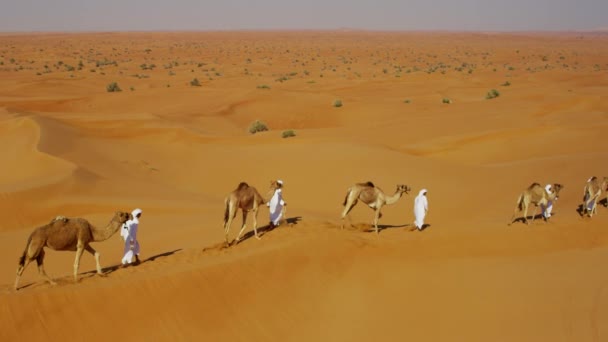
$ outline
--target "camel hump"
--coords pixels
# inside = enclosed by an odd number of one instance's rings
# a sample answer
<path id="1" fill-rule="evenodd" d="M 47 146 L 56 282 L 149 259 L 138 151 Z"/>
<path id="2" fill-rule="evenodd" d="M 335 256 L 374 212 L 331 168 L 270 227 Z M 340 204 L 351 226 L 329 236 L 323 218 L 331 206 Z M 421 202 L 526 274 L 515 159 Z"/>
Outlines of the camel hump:
<path id="1" fill-rule="evenodd" d="M 536 182 L 535 182 L 531 184 L 528 189 L 532 189 L 532 188 L 540 186 L 540 184 Z"/>
<path id="2" fill-rule="evenodd" d="M 249 186 L 246 182 L 242 182 L 238 184 L 237 190 L 242 190 L 248 188 Z"/>

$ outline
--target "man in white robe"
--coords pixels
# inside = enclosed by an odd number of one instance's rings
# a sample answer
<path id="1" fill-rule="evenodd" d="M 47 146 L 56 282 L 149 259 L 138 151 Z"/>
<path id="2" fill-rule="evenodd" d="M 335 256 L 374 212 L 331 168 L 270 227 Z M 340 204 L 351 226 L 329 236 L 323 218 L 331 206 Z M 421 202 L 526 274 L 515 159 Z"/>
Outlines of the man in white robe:
<path id="1" fill-rule="evenodd" d="M 546 208 L 543 207 L 543 215 L 546 220 L 550 218 L 551 216 L 551 214 L 553 202 L 550 200 L 548 203 Z M 551 184 L 547 184 L 545 188 L 546 192 L 550 195 L 552 195 L 552 188 Z"/>
<path id="2" fill-rule="evenodd" d="M 122 264 L 124 265 L 132 263 L 133 256 L 135 256 L 135 260 L 136 264 L 140 264 L 139 255 L 140 251 L 140 247 L 139 243 L 137 239 L 137 234 L 139 222 L 139 218 L 141 217 L 142 211 L 141 209 L 136 209 L 132 211 L 133 219 L 126 222 L 123 226 L 121 233 L 121 235 L 125 241 L 124 251 L 124 255 L 122 259 Z"/>
<path id="3" fill-rule="evenodd" d="M 428 201 L 426 196 L 427 192 L 427 189 L 422 189 L 419 193 L 417 197 L 415 198 L 414 205 L 415 225 L 418 230 L 422 230 L 424 227 L 424 219 L 428 210 Z"/>
<path id="4" fill-rule="evenodd" d="M 269 206 L 270 216 L 270 227 L 271 229 L 278 226 L 283 215 L 283 210 L 286 205 L 283 199 L 282 195 L 282 191 L 283 181 L 281 180 L 277 180 L 278 187 L 275 191 L 271 199 L 266 205 Z"/>

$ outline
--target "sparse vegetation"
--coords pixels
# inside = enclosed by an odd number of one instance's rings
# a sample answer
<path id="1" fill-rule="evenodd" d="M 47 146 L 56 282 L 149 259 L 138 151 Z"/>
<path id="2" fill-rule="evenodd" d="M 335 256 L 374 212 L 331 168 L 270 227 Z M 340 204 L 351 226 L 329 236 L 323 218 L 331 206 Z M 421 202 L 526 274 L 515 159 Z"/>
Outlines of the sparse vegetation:
<path id="1" fill-rule="evenodd" d="M 115 82 L 111 82 L 113 83 L 108 84 L 106 88 L 107 90 L 107 92 L 118 92 L 122 91 L 118 84 Z"/>
<path id="2" fill-rule="evenodd" d="M 265 84 L 261 84 L 263 85 L 259 85 L 258 84 L 257 89 L 271 89 L 271 87 Z"/>
<path id="3" fill-rule="evenodd" d="M 404 103 L 408 104 L 412 102 L 411 101 L 410 99 L 406 99 L 405 98 Z"/>
<path id="4" fill-rule="evenodd" d="M 492 99 L 496 98 L 500 96 L 500 93 L 495 89 L 493 89 L 486 94 L 486 99 Z"/>
<path id="5" fill-rule="evenodd" d="M 196 78 L 195 78 L 189 82 L 191 86 L 200 87 L 201 85 L 198 79 Z"/>
<path id="6" fill-rule="evenodd" d="M 267 131 L 269 130 L 266 124 L 258 119 L 251 124 L 249 128 L 249 132 L 252 134 L 254 134 L 258 132 Z"/>
<path id="7" fill-rule="evenodd" d="M 442 103 L 446 104 L 450 104 L 452 103 L 451 99 L 447 98 L 443 98 L 442 101 Z"/>
<path id="8" fill-rule="evenodd" d="M 512 84 L 508 81 L 507 81 L 500 86 L 509 86 Z"/>
<path id="9" fill-rule="evenodd" d="M 287 130 L 282 132 L 282 138 L 296 137 L 296 134 L 294 130 Z"/>
<path id="10" fill-rule="evenodd" d="M 342 107 L 343 105 L 342 101 L 339 99 L 338 99 L 334 101 L 333 106 L 337 108 Z"/>

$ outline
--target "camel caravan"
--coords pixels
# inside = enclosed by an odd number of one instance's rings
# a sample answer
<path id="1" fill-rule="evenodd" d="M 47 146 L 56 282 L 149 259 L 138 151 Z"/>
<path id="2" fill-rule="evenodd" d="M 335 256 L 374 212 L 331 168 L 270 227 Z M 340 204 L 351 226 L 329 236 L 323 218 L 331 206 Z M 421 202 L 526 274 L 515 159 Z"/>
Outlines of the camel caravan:
<path id="1" fill-rule="evenodd" d="M 19 280 L 25 269 L 35 259 L 37 263 L 39 274 L 52 285 L 56 284 L 46 273 L 44 269 L 45 247 L 59 251 L 76 251 L 73 273 L 74 281 L 78 283 L 78 271 L 82 254 L 85 250 L 95 257 L 97 274 L 103 275 L 100 263 L 100 254 L 90 246 L 91 242 L 105 241 L 134 219 L 133 214 L 119 211 L 115 213 L 106 227 L 97 229 L 85 219 L 58 216 L 45 225 L 37 228 L 30 234 L 24 251 L 19 260 L 14 288 L 18 290 Z M 270 223 L 267 228 L 272 229 L 287 221 L 286 216 L 286 204 L 282 194 L 283 180 L 270 181 L 270 188 L 264 198 L 256 188 L 244 182 L 239 183 L 237 187 L 225 197 L 223 227 L 227 246 L 239 243 L 246 228 L 247 214 L 252 213 L 254 237 L 259 240 L 257 217 L 259 208 L 265 205 L 269 208 Z M 344 221 L 353 208 L 360 201 L 374 211 L 372 223 L 377 236 L 379 233 L 378 221 L 382 216 L 381 210 L 384 206 L 397 203 L 404 194 L 408 194 L 413 189 L 406 185 L 397 185 L 393 195 L 388 195 L 372 182 L 355 183 L 348 188 L 343 203 L 343 209 L 341 215 L 341 229 L 344 229 Z M 559 183 L 549 184 L 543 187 L 538 183 L 533 183 L 519 195 L 514 212 L 508 225 L 520 220 L 529 225 L 528 212 L 530 205 L 534 205 L 532 220 L 533 222 L 540 206 L 542 218 L 546 221 L 550 219 L 553 206 L 558 199 L 560 191 L 565 187 Z M 597 213 L 597 205 L 603 192 L 608 192 L 608 177 L 604 177 L 601 181 L 595 176 L 588 179 L 583 192 L 583 202 L 578 210 L 582 217 L 591 217 Z M 416 198 L 414 212 L 416 217 L 415 226 L 421 231 L 424 226 L 423 220 L 428 208 L 428 203 L 426 198 L 427 190 L 423 189 Z M 242 223 L 239 233 L 233 241 L 228 240 L 230 227 L 239 209 L 242 213 Z M 604 206 L 608 206 L 608 196 L 603 200 Z M 523 217 L 517 217 L 517 213 L 523 213 Z"/>

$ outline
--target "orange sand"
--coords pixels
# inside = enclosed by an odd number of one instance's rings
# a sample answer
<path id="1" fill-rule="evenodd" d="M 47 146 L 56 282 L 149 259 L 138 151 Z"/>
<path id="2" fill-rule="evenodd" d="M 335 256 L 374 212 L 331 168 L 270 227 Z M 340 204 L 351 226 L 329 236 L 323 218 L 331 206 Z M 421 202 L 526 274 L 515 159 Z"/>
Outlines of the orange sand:
<path id="1" fill-rule="evenodd" d="M 105 341 L 133 336 L 131 340 L 288 341 L 608 341 L 608 210 L 601 206 L 593 219 L 582 219 L 576 211 L 588 176 L 608 176 L 605 134 L 608 124 L 608 36 L 599 34 L 487 34 L 310 32 L 138 33 L 0 35 L 0 285 L 0 341 L 70 340 Z M 123 242 L 118 234 L 104 242 L 94 244 L 110 274 L 105 277 L 94 276 L 94 258 L 83 255 L 80 284 L 71 282 L 74 253 L 47 251 L 46 270 L 60 282 L 54 287 L 42 282 L 33 263 L 25 271 L 19 292 L 11 290 L 18 261 L 30 232 L 56 215 L 81 216 L 101 226 L 118 210 L 129 210 L 143 208 L 140 235 L 144 264 L 119 270 Z M 284 193 L 293 227 L 282 227 L 228 249 L 221 248 L 223 199 L 242 180 L 265 192 L 271 179 L 285 180 Z M 414 191 L 394 205 L 384 208 L 380 237 L 366 231 L 373 213 L 359 203 L 351 215 L 355 227 L 341 232 L 339 216 L 346 189 L 353 183 L 370 180 L 391 194 L 396 184 L 408 184 Z M 565 184 L 551 222 L 507 225 L 519 193 L 532 182 Z M 422 187 L 429 189 L 429 228 L 423 232 L 411 231 L 413 199 Z M 265 122 L 271 131 L 250 135 L 247 128 L 256 118 Z M 123 92 L 108 93 L 105 86 L 116 81 Z M 283 140 L 281 132 L 293 128 L 298 136 Z M 258 218 L 264 228 L 269 213 L 263 207 Z M 492 88 L 501 92 L 497 99 L 484 99 Z M 239 213 L 230 233 L 235 237 L 241 221 Z M 345 104 L 338 109 L 332 105 L 338 98 Z M 197 77 L 201 87 L 189 85 Z"/>

